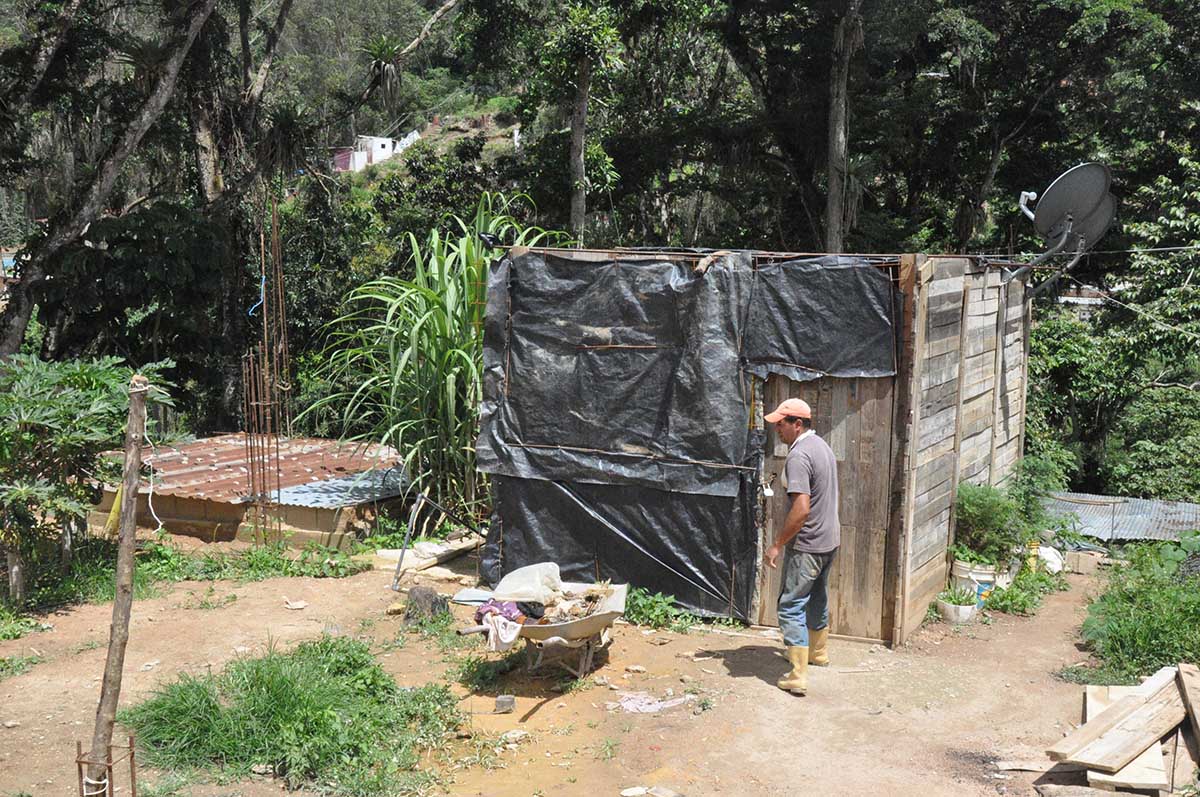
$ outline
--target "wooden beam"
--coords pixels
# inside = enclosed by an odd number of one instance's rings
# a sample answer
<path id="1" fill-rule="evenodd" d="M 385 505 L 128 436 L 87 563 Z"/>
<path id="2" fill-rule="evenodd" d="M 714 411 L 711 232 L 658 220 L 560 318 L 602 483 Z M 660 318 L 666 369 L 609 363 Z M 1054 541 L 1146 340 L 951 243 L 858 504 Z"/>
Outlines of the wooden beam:
<path id="1" fill-rule="evenodd" d="M 1109 773 L 1118 772 L 1185 718 L 1185 710 L 1176 679 L 1176 668 L 1163 668 L 1144 684 L 1145 692 L 1124 697 L 1047 752 L 1054 760 L 1067 760 Z"/>
<path id="2" fill-rule="evenodd" d="M 1116 773 L 1110 773 L 1088 770 L 1087 774 L 1089 786 L 1114 791 L 1119 788 L 1155 790 L 1170 790 L 1170 781 L 1164 764 L 1162 744 L 1157 739 L 1131 762 Z M 1085 687 L 1085 721 L 1092 721 L 1115 701 L 1131 694 L 1141 694 L 1142 687 L 1103 686 L 1089 685 Z"/>
<path id="3" fill-rule="evenodd" d="M 1055 761 L 1069 760 L 1074 753 L 1101 736 L 1119 720 L 1118 710 L 1129 704 L 1135 708 L 1145 702 L 1144 695 L 1131 695 L 1119 700 L 1093 720 L 1086 723 L 1048 749 L 1046 754 Z M 1164 667 L 1149 678 L 1141 685 L 1148 692 L 1156 693 L 1176 677 L 1176 668 Z"/>
<path id="4" fill-rule="evenodd" d="M 1179 663 L 1177 676 L 1179 688 L 1196 738 L 1200 741 L 1200 668 L 1193 664 Z"/>
<path id="5" fill-rule="evenodd" d="M 907 513 L 910 493 L 910 478 L 916 478 L 910 471 L 910 441 L 915 431 L 916 416 L 919 412 L 916 389 L 919 378 L 915 355 L 916 348 L 917 274 L 925 258 L 907 254 L 901 260 L 898 289 L 902 294 L 901 344 L 897 372 L 893 386 L 893 431 L 890 454 L 891 470 L 891 488 L 888 529 L 885 552 L 883 632 L 893 646 L 902 644 L 905 637 L 905 611 L 908 583 L 909 521 Z"/>

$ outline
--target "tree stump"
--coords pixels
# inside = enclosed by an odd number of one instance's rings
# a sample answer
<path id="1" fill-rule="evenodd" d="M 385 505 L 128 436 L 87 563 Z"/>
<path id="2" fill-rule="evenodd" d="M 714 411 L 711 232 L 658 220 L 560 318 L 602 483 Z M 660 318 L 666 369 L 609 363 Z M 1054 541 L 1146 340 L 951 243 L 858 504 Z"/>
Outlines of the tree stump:
<path id="1" fill-rule="evenodd" d="M 409 592 L 404 621 L 406 625 L 414 625 L 441 615 L 450 613 L 447 599 L 439 594 L 433 588 L 424 586 L 414 586 Z"/>

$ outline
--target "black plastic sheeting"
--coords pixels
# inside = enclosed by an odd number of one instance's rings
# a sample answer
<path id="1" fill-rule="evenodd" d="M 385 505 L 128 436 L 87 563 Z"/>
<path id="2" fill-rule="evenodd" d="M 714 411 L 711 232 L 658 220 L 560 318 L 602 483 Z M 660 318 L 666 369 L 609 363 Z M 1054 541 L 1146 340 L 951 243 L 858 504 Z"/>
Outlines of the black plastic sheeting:
<path id="1" fill-rule="evenodd" d="M 579 482 L 638 485 L 673 492 L 735 496 L 740 488 L 737 468 L 746 455 L 749 379 L 742 371 L 739 348 L 749 310 L 754 271 L 747 253 L 725 256 L 697 277 L 690 262 L 669 260 L 584 262 L 550 254 L 531 254 L 500 262 L 491 274 L 485 333 L 485 381 L 477 459 L 479 470 L 493 474 Z"/>
<path id="2" fill-rule="evenodd" d="M 599 262 L 544 252 L 525 252 L 492 264 L 485 325 L 484 392 L 477 455 L 478 469 L 494 475 L 494 513 L 483 557 L 483 576 L 491 583 L 520 566 L 554 560 L 567 580 L 611 579 L 670 594 L 691 611 L 747 619 L 757 571 L 758 484 L 764 435 L 752 429 L 750 375 L 780 374 L 799 381 L 824 376 L 885 376 L 895 373 L 894 292 L 887 274 L 861 260 L 842 256 L 756 266 L 752 252 L 720 253 L 698 268 L 696 259 L 638 253 Z"/>
<path id="3" fill-rule="evenodd" d="M 758 268 L 745 348 L 747 370 L 765 379 L 771 372 L 799 382 L 824 377 L 881 377 L 895 374 L 897 346 L 893 327 L 894 307 L 893 287 L 887 274 L 856 257 L 830 256 L 821 258 L 777 263 Z"/>
<path id="4" fill-rule="evenodd" d="M 689 494 L 637 487 L 497 477 L 493 480 L 494 514 L 481 564 L 483 579 L 493 584 L 504 574 L 523 565 L 550 560 L 558 562 L 564 580 L 589 582 L 608 579 L 620 583 L 626 582 L 670 595 L 693 612 L 749 620 L 756 568 L 756 517 L 757 473 L 743 475 L 743 489 L 734 497 Z"/>

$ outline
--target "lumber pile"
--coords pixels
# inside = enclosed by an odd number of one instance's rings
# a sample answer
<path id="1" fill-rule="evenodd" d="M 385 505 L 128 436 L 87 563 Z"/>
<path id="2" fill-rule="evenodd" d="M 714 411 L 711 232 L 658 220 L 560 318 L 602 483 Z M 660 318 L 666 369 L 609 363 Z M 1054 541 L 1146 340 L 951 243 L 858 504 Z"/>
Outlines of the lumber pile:
<path id="1" fill-rule="evenodd" d="M 1184 788 L 1193 782 L 1195 767 L 1195 739 L 1200 738 L 1200 672 L 1195 665 L 1182 663 L 1175 667 L 1164 667 L 1137 687 L 1087 687 L 1085 694 L 1085 723 L 1047 750 L 1049 760 L 1078 766 L 1086 770 L 1089 787 L 1111 791 L 1125 789 L 1170 791 Z M 1164 747 L 1170 747 L 1172 763 L 1170 770 L 1164 764 Z"/>

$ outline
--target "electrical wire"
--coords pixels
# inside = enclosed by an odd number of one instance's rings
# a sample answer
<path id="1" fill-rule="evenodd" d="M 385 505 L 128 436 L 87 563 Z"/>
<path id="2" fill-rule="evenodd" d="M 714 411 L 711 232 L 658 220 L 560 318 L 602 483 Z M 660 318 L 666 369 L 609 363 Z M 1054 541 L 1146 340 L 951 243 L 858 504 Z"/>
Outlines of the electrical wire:
<path id="1" fill-rule="evenodd" d="M 1087 250 L 1086 255 L 1111 254 L 1131 254 L 1192 251 L 1200 251 L 1200 245 L 1189 245 L 1185 246 L 1159 247 L 1100 250 Z M 971 253 L 976 257 L 1009 257 L 1016 258 L 1041 256 L 1038 252 L 1012 254 L 1011 256 L 1006 252 L 993 252 L 989 253 Z M 1050 255 L 1050 257 L 1075 257 L 1075 252 L 1064 251 Z"/>
<path id="2" fill-rule="evenodd" d="M 1163 328 L 1200 340 L 1200 333 L 1177 326 L 1162 319 L 1135 306 L 1127 304 L 1105 293 L 1102 297 L 1104 301 L 1110 302 L 1126 309 L 1142 317 Z M 1092 287 L 1086 285 L 1070 274 L 1062 275 L 1079 286 L 1085 288 Z"/>

